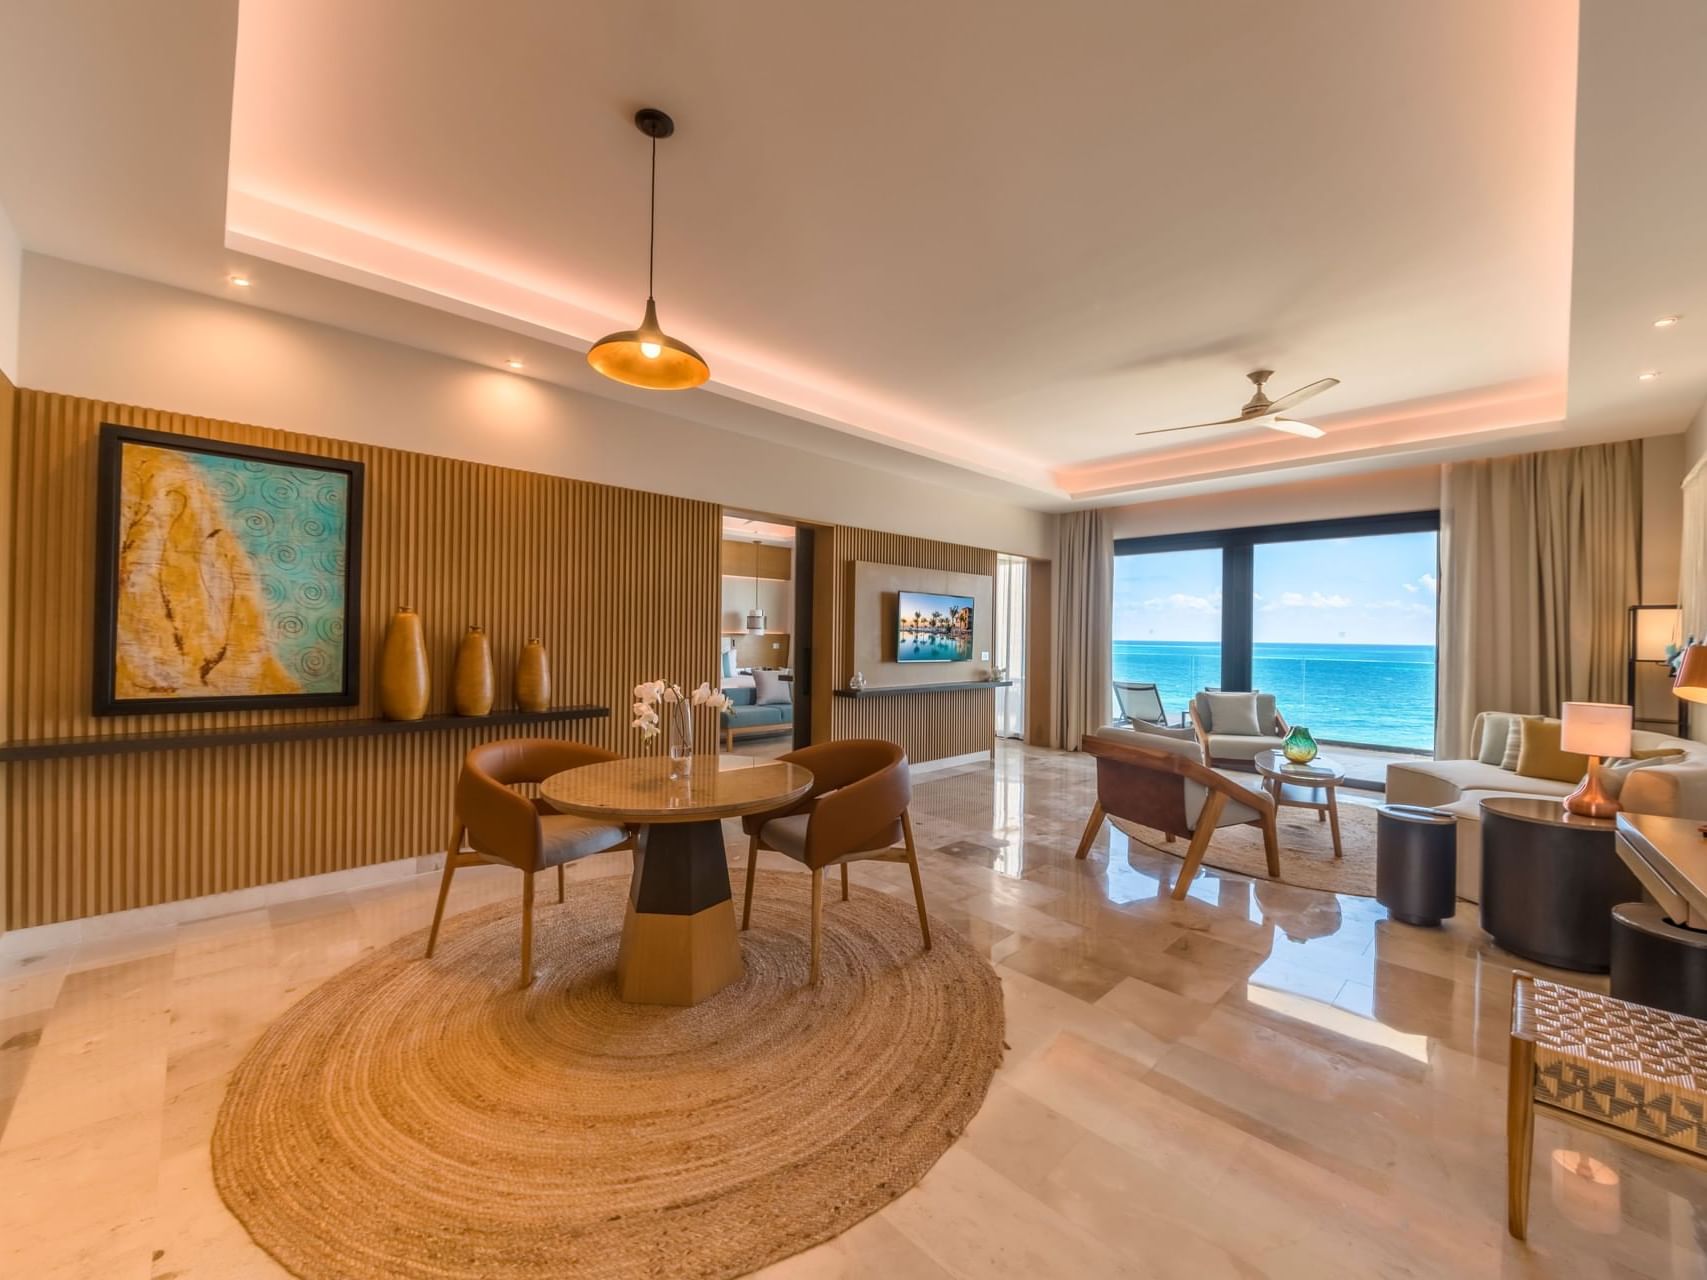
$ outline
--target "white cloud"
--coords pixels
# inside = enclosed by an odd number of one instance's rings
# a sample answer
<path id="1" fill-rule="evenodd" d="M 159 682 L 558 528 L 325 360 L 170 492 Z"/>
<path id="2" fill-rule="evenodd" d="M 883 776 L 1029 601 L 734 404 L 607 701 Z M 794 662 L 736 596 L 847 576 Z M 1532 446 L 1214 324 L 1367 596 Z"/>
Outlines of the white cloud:
<path id="1" fill-rule="evenodd" d="M 1409 582 L 1402 584 L 1405 591 L 1410 593 L 1414 593 L 1418 591 L 1417 585 L 1413 583 Z"/>
<path id="2" fill-rule="evenodd" d="M 1164 597 L 1147 598 L 1143 603 L 1144 608 L 1153 610 L 1170 609 L 1181 609 L 1197 612 L 1220 612 L 1219 592 L 1212 597 L 1205 597 L 1176 592 Z"/>
<path id="3" fill-rule="evenodd" d="M 1350 598 L 1337 594 L 1325 595 L 1319 591 L 1313 591 L 1307 595 L 1297 592 L 1283 592 L 1280 598 L 1281 606 L 1292 608 L 1305 607 L 1312 608 L 1347 608 L 1353 603 Z"/>
<path id="4" fill-rule="evenodd" d="M 1424 573 L 1418 580 L 1431 594 L 1437 592 L 1438 583 L 1436 577 L 1430 573 Z"/>

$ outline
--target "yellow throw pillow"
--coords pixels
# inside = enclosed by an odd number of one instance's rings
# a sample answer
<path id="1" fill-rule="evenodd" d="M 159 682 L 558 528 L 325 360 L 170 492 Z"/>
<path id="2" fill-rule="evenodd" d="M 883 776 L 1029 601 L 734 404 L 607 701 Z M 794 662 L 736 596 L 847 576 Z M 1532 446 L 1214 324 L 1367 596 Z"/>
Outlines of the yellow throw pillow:
<path id="1" fill-rule="evenodd" d="M 1558 719 L 1526 718 L 1520 722 L 1521 742 L 1516 771 L 1520 776 L 1572 783 L 1579 782 L 1586 774 L 1588 763 L 1587 756 L 1563 751 L 1560 744 L 1562 725 Z"/>

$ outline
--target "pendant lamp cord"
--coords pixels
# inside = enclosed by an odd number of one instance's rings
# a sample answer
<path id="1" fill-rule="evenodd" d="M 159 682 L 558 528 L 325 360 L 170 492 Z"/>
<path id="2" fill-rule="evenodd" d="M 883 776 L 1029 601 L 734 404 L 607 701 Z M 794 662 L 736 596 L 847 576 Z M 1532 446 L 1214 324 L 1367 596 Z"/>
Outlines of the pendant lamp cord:
<path id="1" fill-rule="evenodd" d="M 654 135 L 651 140 L 651 184 L 649 224 L 648 301 L 653 298 L 653 278 L 655 251 L 656 171 L 656 155 L 657 139 Z"/>

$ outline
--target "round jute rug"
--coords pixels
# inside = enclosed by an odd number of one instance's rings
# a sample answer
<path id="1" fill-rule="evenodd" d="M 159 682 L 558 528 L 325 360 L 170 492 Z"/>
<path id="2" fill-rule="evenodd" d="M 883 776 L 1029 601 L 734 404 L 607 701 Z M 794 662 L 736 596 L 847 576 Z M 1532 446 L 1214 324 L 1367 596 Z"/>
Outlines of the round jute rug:
<path id="1" fill-rule="evenodd" d="M 1342 789 L 1338 805 L 1343 856 L 1334 859 L 1329 828 L 1313 811 L 1287 806 L 1278 809 L 1276 823 L 1282 882 L 1290 885 L 1364 897 L 1375 896 L 1377 815 L 1375 804 L 1346 798 Z M 1269 878 L 1260 829 L 1248 826 L 1235 826 L 1216 831 L 1203 858 L 1206 865 L 1263 880 Z M 1187 842 L 1182 838 L 1168 844 L 1159 832 L 1115 818 L 1114 825 L 1152 851 L 1184 858 Z"/>
<path id="2" fill-rule="evenodd" d="M 537 909 L 535 985 L 515 991 L 519 930 L 516 906 L 502 903 L 448 919 L 434 960 L 422 960 L 424 934 L 404 938 L 317 988 L 270 1026 L 234 1073 L 212 1140 L 213 1173 L 223 1199 L 262 1248 L 300 1278 L 320 1278 L 737 1276 L 838 1234 L 915 1185 L 977 1112 L 1002 1052 L 1001 986 L 991 966 L 951 929 L 934 927 L 934 950 L 922 952 L 913 902 L 856 888 L 851 903 L 826 894 L 822 985 L 808 988 L 808 878 L 796 873 L 760 872 L 742 980 L 695 1008 L 629 1005 L 616 998 L 613 973 L 627 877 L 572 884 L 568 904 Z"/>

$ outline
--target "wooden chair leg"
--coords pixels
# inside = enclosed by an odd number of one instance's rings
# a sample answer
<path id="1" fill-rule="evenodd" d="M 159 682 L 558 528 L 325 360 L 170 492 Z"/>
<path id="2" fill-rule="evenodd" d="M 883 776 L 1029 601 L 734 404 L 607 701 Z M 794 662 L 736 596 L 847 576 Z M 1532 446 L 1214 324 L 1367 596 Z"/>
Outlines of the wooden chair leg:
<path id="1" fill-rule="evenodd" d="M 1329 788 L 1326 815 L 1329 821 L 1334 855 L 1336 859 L 1343 856 L 1339 822 L 1339 816 L 1335 789 Z"/>
<path id="2" fill-rule="evenodd" d="M 534 978 L 532 959 L 533 939 L 533 915 L 535 884 L 535 874 L 530 871 L 524 871 L 521 944 L 521 975 L 519 985 L 523 988 L 530 986 Z"/>
<path id="3" fill-rule="evenodd" d="M 1169 844 L 1174 843 L 1176 838 L 1174 832 L 1164 832 L 1164 843 Z"/>
<path id="4" fill-rule="evenodd" d="M 1075 854 L 1076 859 L 1085 859 L 1106 817 L 1106 811 L 1099 800 L 1094 805 Z"/>
<path id="5" fill-rule="evenodd" d="M 1281 871 L 1275 814 L 1271 811 L 1263 816 L 1262 829 L 1265 855 L 1269 877 L 1275 880 L 1281 879 Z"/>
<path id="6" fill-rule="evenodd" d="M 849 879 L 849 868 L 848 864 L 844 862 L 841 866 L 841 900 L 845 902 L 849 901 L 850 896 Z"/>
<path id="7" fill-rule="evenodd" d="M 433 956 L 451 883 L 457 863 L 466 828 L 460 825 L 455 830 L 446 850 L 445 863 L 425 954 L 428 959 Z"/>
<path id="8" fill-rule="evenodd" d="M 746 886 L 740 930 L 745 931 L 750 927 L 750 917 L 755 888 L 757 855 L 759 850 L 759 841 L 757 833 L 750 837 L 747 863 Z"/>
<path id="9" fill-rule="evenodd" d="M 809 985 L 817 986 L 820 979 L 820 967 L 823 872 L 821 868 L 814 868 L 811 873 L 811 904 Z"/>
<path id="10" fill-rule="evenodd" d="M 557 875 L 557 900 L 559 904 L 565 903 L 565 873 L 564 864 L 559 863 L 556 869 Z"/>
<path id="11" fill-rule="evenodd" d="M 1526 1240 L 1534 1130 L 1533 1074 L 1535 1049 L 1532 1041 L 1513 1036 L 1510 1042 L 1507 1108 L 1508 1204 L 1508 1231 L 1517 1240 Z"/>
<path id="12" fill-rule="evenodd" d="M 1178 878 L 1172 893 L 1174 900 L 1182 900 L 1186 897 L 1190 884 L 1200 868 L 1210 840 L 1215 830 L 1215 824 L 1226 802 L 1225 794 L 1218 791 L 1211 791 L 1199 816 Z"/>
<path id="13" fill-rule="evenodd" d="M 929 952 L 932 945 L 925 899 L 909 812 L 903 809 L 902 822 L 904 839 L 919 919 L 924 949 Z"/>

